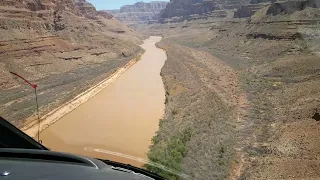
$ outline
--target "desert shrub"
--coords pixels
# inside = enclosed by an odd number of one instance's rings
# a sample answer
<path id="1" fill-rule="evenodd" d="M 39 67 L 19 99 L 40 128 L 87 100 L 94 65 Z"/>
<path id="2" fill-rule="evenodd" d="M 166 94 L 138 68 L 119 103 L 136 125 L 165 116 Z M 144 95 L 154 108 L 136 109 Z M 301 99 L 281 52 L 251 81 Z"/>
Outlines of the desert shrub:
<path id="1" fill-rule="evenodd" d="M 152 144 L 158 146 L 152 146 L 152 147 L 149 152 L 148 155 L 149 160 L 153 163 L 160 164 L 164 166 L 168 169 L 173 171 L 169 172 L 160 167 L 155 166 L 148 164 L 145 165 L 146 168 L 151 171 L 162 176 L 167 179 L 179 179 L 179 175 L 174 173 L 171 172 L 176 172 L 179 173 L 181 170 L 181 162 L 183 158 L 186 155 L 187 151 L 187 142 L 190 141 L 193 132 L 191 128 L 186 128 L 185 130 L 171 138 L 170 139 L 166 144 L 162 142 L 159 140 L 159 136 L 155 136 L 152 140 Z"/>
<path id="2" fill-rule="evenodd" d="M 173 109 L 172 111 L 172 115 L 177 115 L 178 113 L 177 109 Z"/>

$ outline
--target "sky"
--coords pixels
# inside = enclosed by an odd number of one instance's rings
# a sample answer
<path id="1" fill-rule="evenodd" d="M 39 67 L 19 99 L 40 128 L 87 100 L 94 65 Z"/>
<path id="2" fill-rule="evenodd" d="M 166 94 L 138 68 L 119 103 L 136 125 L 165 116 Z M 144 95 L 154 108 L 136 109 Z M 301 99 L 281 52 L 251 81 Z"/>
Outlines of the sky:
<path id="1" fill-rule="evenodd" d="M 91 3 L 95 6 L 97 10 L 105 10 L 120 9 L 121 6 L 126 5 L 131 5 L 137 2 L 139 2 L 142 0 L 86 0 Z M 143 2 L 147 2 L 154 1 L 156 0 L 143 0 Z M 163 1 L 170 1 L 168 0 L 160 0 Z"/>

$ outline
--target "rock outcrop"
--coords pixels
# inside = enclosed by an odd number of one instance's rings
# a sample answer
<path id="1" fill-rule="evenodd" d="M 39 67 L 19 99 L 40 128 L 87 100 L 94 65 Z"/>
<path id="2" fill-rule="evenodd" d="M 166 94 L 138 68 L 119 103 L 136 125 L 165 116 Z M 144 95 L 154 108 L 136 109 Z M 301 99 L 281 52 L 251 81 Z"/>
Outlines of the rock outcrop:
<path id="1" fill-rule="evenodd" d="M 34 103 L 31 89 L 22 82 L 11 75 L 10 71 L 16 72 L 33 82 L 39 85 L 40 110 L 42 115 L 70 99 L 96 83 L 103 78 L 125 64 L 137 54 L 140 50 L 138 44 L 141 41 L 133 31 L 115 19 L 109 14 L 105 12 L 97 12 L 93 6 L 84 0 L 0 0 L 0 53 L 1 57 L 0 64 L 0 114 L 12 122 L 16 125 L 23 125 L 25 118 L 32 116 L 34 112 Z M 122 56 L 126 53 L 126 57 Z"/>
<path id="2" fill-rule="evenodd" d="M 251 0 L 251 2 L 249 3 L 253 4 L 266 3 L 273 3 L 277 1 L 275 0 Z"/>
<path id="3" fill-rule="evenodd" d="M 95 19 L 98 14 L 98 12 L 97 12 L 95 7 L 91 4 L 87 2 L 85 1 L 87 0 L 76 0 L 76 4 L 75 2 L 76 7 L 81 15 L 85 16 L 86 17 L 91 19 Z"/>
<path id="4" fill-rule="evenodd" d="M 123 22 L 128 23 L 126 24 L 143 23 L 143 24 L 148 23 L 157 22 L 158 16 L 161 11 L 165 8 L 168 2 L 156 1 L 148 3 L 140 2 L 136 3 L 133 5 L 128 5 L 122 6 L 120 10 L 112 10 L 104 11 L 111 14 L 116 18 Z"/>
<path id="5" fill-rule="evenodd" d="M 269 8 L 266 14 L 277 15 L 281 13 L 291 14 L 297 11 L 300 11 L 308 7 L 313 8 L 319 8 L 320 6 L 320 1 L 318 0 L 309 0 L 305 1 L 290 1 L 273 3 Z"/>
<path id="6" fill-rule="evenodd" d="M 243 6 L 234 13 L 234 18 L 239 18 L 250 17 L 254 14 L 259 10 L 271 4 L 267 3 L 263 3 L 261 4 L 255 4 L 245 5 Z"/>
<path id="7" fill-rule="evenodd" d="M 299 1 L 289 1 L 275 2 L 275 0 L 252 0 L 249 5 L 245 5 L 240 8 L 234 13 L 234 17 L 237 18 L 250 17 L 254 14 L 259 10 L 265 7 L 270 5 L 269 10 L 268 8 L 267 14 L 273 15 L 277 15 L 281 13 L 283 13 L 290 14 L 297 11 L 300 11 L 308 7 L 315 8 L 320 6 L 320 1 L 315 0 Z"/>

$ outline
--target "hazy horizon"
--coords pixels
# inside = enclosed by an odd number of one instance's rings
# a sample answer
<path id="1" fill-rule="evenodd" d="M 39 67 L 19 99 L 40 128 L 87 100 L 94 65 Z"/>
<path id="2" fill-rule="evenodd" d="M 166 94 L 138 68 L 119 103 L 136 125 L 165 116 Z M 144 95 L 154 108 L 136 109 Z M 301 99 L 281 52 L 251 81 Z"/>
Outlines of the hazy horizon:
<path id="1" fill-rule="evenodd" d="M 130 5 L 134 4 L 138 2 L 145 2 L 160 1 L 164 1 L 168 2 L 170 0 L 145 0 L 141 1 L 137 0 L 120 0 L 109 2 L 111 1 L 107 2 L 106 0 L 86 0 L 91 3 L 95 6 L 97 10 L 111 10 L 120 9 L 121 6 L 126 5 Z"/>

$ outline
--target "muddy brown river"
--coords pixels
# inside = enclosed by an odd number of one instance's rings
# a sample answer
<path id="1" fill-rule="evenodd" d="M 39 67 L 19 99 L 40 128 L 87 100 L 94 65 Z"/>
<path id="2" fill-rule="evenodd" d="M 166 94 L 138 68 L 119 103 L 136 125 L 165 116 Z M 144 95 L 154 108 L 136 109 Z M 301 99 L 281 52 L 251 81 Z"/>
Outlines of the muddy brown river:
<path id="1" fill-rule="evenodd" d="M 44 145 L 53 150 L 73 153 L 87 156 L 108 159 L 128 163 L 139 166 L 147 162 L 147 153 L 153 137 L 158 129 L 158 123 L 164 113 L 165 92 L 160 72 L 167 58 L 165 51 L 156 47 L 155 43 L 160 41 L 162 37 L 150 37 L 141 45 L 145 52 L 140 60 L 125 72 L 114 82 L 101 91 L 101 92 L 89 100 L 42 132 L 40 136 Z"/>

